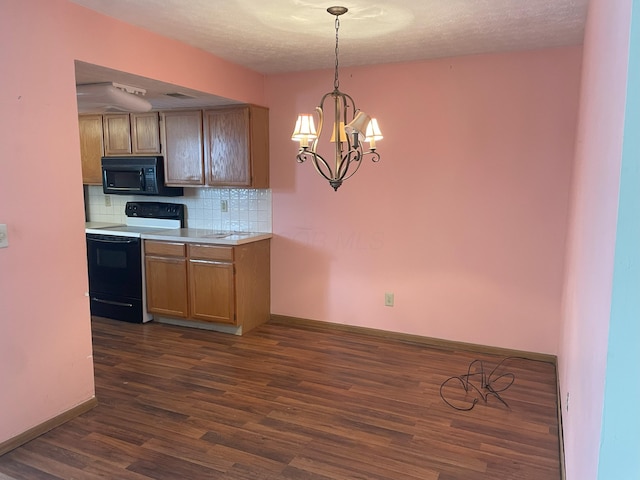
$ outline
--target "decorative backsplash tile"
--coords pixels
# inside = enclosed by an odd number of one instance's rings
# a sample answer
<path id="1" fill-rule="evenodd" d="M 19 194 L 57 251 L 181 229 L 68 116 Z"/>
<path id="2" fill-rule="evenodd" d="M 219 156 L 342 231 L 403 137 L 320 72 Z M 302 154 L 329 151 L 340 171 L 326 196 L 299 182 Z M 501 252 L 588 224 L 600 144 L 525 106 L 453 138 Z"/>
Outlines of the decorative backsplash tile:
<path id="1" fill-rule="evenodd" d="M 148 197 L 136 195 L 104 195 L 101 186 L 86 186 L 85 207 L 88 221 L 103 222 L 124 223 L 126 219 L 124 211 L 126 202 L 131 201 L 158 201 L 184 204 L 186 213 L 186 228 L 204 228 L 218 230 L 230 230 L 272 233 L 272 205 L 270 189 L 244 189 L 184 188 L 184 197 Z"/>

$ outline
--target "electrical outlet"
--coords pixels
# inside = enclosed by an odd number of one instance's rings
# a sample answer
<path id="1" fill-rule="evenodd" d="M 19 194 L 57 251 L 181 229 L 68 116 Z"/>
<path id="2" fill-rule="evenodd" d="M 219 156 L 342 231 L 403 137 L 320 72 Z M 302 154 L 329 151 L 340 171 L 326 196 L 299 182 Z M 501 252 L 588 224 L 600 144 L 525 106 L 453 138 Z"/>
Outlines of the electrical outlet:
<path id="1" fill-rule="evenodd" d="M 8 236 L 7 225 L 5 224 L 0 224 L 0 248 L 4 248 L 8 247 L 9 243 L 8 242 Z"/>
<path id="2" fill-rule="evenodd" d="M 228 212 L 228 201 L 226 200 L 221 200 L 220 204 L 220 208 L 221 212 L 225 213 Z"/>
<path id="3" fill-rule="evenodd" d="M 394 306 L 394 294 L 392 293 L 386 292 L 385 295 L 385 306 Z"/>
<path id="4" fill-rule="evenodd" d="M 110 207 L 112 206 L 111 197 L 109 195 L 105 195 L 104 198 L 105 205 L 106 207 Z"/>
<path id="5" fill-rule="evenodd" d="M 569 392 L 567 392 L 566 397 L 565 408 L 568 413 L 569 410 L 569 399 L 570 397 Z"/>

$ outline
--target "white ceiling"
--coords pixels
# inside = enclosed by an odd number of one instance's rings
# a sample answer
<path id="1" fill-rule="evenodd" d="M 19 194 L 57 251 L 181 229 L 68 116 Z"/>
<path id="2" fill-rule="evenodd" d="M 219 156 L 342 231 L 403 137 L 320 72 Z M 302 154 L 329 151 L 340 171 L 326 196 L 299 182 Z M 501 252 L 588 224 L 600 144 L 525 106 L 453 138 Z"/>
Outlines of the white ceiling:
<path id="1" fill-rule="evenodd" d="M 347 0 L 342 4 L 350 10 L 340 18 L 340 66 L 346 66 L 400 62 L 482 53 L 535 49 L 582 44 L 588 0 Z M 115 18 L 208 51 L 217 56 L 266 74 L 289 72 L 333 67 L 335 60 L 335 41 L 334 18 L 325 9 L 334 4 L 315 0 L 70 0 L 75 3 Z M 86 70 L 89 65 L 79 64 L 77 68 L 78 84 L 105 80 L 103 72 Z"/>

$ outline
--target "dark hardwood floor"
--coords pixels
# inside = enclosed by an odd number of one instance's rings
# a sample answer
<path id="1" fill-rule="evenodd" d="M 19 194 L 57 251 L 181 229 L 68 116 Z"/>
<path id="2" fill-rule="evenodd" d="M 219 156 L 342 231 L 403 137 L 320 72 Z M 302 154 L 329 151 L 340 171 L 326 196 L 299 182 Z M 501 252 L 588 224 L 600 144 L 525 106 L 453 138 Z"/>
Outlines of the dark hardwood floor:
<path id="1" fill-rule="evenodd" d="M 500 394 L 508 407 L 492 396 L 469 411 L 457 411 L 440 398 L 440 385 L 449 377 L 467 374 L 470 361 L 481 358 L 488 373 L 504 357 L 448 350 L 367 335 L 308 326 L 269 323 L 241 337 L 155 323 L 143 325 L 94 318 L 93 322 L 97 407 L 42 436 L 0 457 L 0 479 L 232 479 L 264 479 L 341 480 L 345 479 L 494 480 L 559 480 L 560 476 L 555 367 L 549 363 L 519 359 L 507 359 L 497 373 L 513 372 L 516 382 Z M 452 381 L 444 389 L 445 397 L 457 406 L 469 405 L 473 395 L 464 395 L 460 382 Z M 496 390 L 508 383 L 505 377 L 494 382 Z"/>

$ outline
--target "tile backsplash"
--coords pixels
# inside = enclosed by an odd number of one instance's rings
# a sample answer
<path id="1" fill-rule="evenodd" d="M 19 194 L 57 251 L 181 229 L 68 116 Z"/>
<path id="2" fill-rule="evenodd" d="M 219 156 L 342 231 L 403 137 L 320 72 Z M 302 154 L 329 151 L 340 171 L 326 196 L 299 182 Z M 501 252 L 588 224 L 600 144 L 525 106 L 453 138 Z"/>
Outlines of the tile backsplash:
<path id="1" fill-rule="evenodd" d="M 228 230 L 272 233 L 272 206 L 270 189 L 243 189 L 227 188 L 223 189 L 209 188 L 184 188 L 184 197 L 149 197 L 137 195 L 104 195 L 101 186 L 85 186 L 85 205 L 87 221 L 121 223 L 125 223 L 126 217 L 124 212 L 126 201 L 158 201 L 184 204 L 186 213 L 185 226 L 189 228 L 198 228 L 218 230 Z M 227 212 L 223 211 L 223 204 L 226 204 Z"/>

